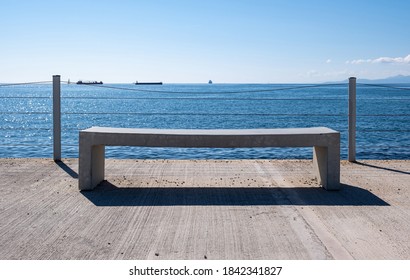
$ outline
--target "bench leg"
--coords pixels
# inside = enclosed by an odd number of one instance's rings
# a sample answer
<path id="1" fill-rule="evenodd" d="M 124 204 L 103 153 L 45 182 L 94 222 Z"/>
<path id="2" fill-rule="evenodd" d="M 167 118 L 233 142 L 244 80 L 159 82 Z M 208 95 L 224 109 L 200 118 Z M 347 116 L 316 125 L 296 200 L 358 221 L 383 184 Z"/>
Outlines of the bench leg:
<path id="1" fill-rule="evenodd" d="M 337 147 L 323 147 L 315 146 L 314 148 L 313 159 L 314 171 L 320 185 L 327 190 L 338 190 L 340 187 L 340 149 Z"/>
<path id="2" fill-rule="evenodd" d="M 327 147 L 321 147 L 315 146 L 313 152 L 313 165 L 316 178 L 317 179 L 319 184 L 325 188 L 327 187 L 327 167 L 328 169 L 327 162 Z"/>
<path id="3" fill-rule="evenodd" d="M 94 145 L 96 146 L 92 146 L 92 159 L 91 157 L 92 163 L 92 169 L 91 174 L 92 182 L 91 180 L 92 188 L 94 188 L 100 183 L 104 180 L 105 158 L 105 146 L 103 145 Z"/>
<path id="4" fill-rule="evenodd" d="M 327 181 L 327 185 L 326 189 L 329 190 L 339 190 L 340 188 L 340 144 L 336 144 L 338 145 L 330 146 L 328 148 L 328 168 Z"/>
<path id="5" fill-rule="evenodd" d="M 80 135 L 79 156 L 79 190 L 91 190 L 97 186 L 100 182 L 104 180 L 105 154 L 105 145 L 90 145 L 88 139 Z"/>

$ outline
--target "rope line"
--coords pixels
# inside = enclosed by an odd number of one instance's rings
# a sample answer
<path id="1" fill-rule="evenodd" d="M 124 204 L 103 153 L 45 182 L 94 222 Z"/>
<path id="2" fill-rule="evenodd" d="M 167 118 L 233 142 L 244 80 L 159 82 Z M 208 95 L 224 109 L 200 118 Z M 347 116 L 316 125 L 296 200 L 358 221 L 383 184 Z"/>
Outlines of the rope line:
<path id="1" fill-rule="evenodd" d="M 217 113 L 195 112 L 197 113 L 185 112 L 172 113 L 166 112 L 63 112 L 60 114 L 71 115 L 155 115 L 174 116 L 183 115 L 196 116 L 194 115 L 203 116 L 348 116 L 348 114 L 313 114 L 303 113 L 299 114 L 283 113 Z M 410 114 L 358 114 L 355 116 L 362 117 L 409 117 Z M 15 115 L 51 115 L 52 112 L 17 112 L 0 112 L 1 115 L 8 115 L 6 114 Z"/>
<path id="2" fill-rule="evenodd" d="M 51 131 L 54 129 L 50 128 L 28 128 L 12 127 L 1 127 L 0 130 L 5 131 L 16 131 L 14 130 L 23 131 Z M 64 131 L 67 131 L 65 128 Z"/>
<path id="3" fill-rule="evenodd" d="M 410 130 L 402 129 L 395 129 L 397 130 L 391 129 L 381 130 L 365 129 L 357 129 L 356 132 L 401 132 L 399 133 L 404 132 L 410 132 Z"/>
<path id="4" fill-rule="evenodd" d="M 0 147 L 51 147 L 54 145 L 50 144 L 0 144 Z"/>
<path id="5" fill-rule="evenodd" d="M 293 100 L 297 101 L 312 100 L 310 101 L 329 100 L 338 100 L 343 101 L 347 100 L 347 97 L 337 98 L 235 98 L 213 97 L 94 97 L 78 96 L 80 97 L 72 96 L 62 97 L 61 98 L 62 100 L 67 99 L 73 99 L 77 100 L 81 99 L 86 100 L 220 100 L 233 101 L 237 100 L 242 101 L 252 100 L 259 101 L 276 101 L 282 100 L 289 101 Z M 53 96 L 42 96 L 38 97 L 34 96 L 5 96 L 1 99 L 51 99 Z"/>
<path id="6" fill-rule="evenodd" d="M 328 101 L 326 100 L 335 101 L 347 101 L 349 97 L 331 98 L 319 98 L 315 97 L 311 98 L 244 98 L 204 97 L 104 97 L 68 96 L 66 97 L 62 96 L 61 99 L 64 100 L 72 99 L 79 100 L 211 100 L 234 101 L 298 101 Z M 4 96 L 0 99 L 47 99 L 51 100 L 53 96 Z M 361 98 L 357 98 L 358 101 L 371 100 L 396 101 L 410 101 L 410 98 Z"/>
<path id="7" fill-rule="evenodd" d="M 16 127 L 10 127 L 6 128 L 0 128 L 0 130 L 7 131 L 44 131 L 51 132 L 54 130 L 51 128 L 37 128 L 39 129 L 33 128 L 29 128 L 23 129 Z M 63 133 L 68 132 L 78 132 L 81 130 L 83 130 L 88 128 L 91 126 L 86 126 L 88 127 L 76 128 L 78 129 L 68 128 L 62 128 Z M 341 128 L 336 130 L 343 132 L 347 132 L 349 130 L 346 128 Z"/>
<path id="8" fill-rule="evenodd" d="M 275 91 L 290 90 L 308 88 L 314 88 L 334 86 L 346 86 L 348 83 L 340 83 L 318 84 L 313 84 L 296 86 L 286 87 L 279 87 L 267 89 L 250 90 L 236 91 L 225 91 L 217 92 L 213 91 L 199 92 L 175 91 L 171 91 L 165 90 L 166 91 L 158 90 L 138 89 L 132 88 L 120 87 L 104 85 L 96 84 L 74 84 L 67 81 L 61 81 L 61 83 L 70 84 L 81 86 L 88 86 L 105 88 L 130 91 L 145 92 L 168 93 L 183 93 L 187 94 L 192 93 L 241 93 L 264 92 L 270 92 Z M 361 83 L 357 83 L 357 85 L 366 86 L 388 88 L 393 89 L 410 91 L 410 87 L 400 87 L 394 86 L 387 84 L 377 84 Z M 0 83 L 0 87 L 13 86 L 25 85 L 40 84 L 45 84 L 52 83 L 52 81 L 31 81 L 33 82 L 10 83 Z"/>
<path id="9" fill-rule="evenodd" d="M 39 84 L 43 84 L 52 83 L 52 81 L 39 81 L 35 82 L 28 82 L 18 83 L 14 83 L 0 84 L 0 87 L 13 86 L 26 85 Z"/>
<path id="10" fill-rule="evenodd" d="M 162 93 L 181 94 L 193 94 L 191 93 L 200 94 L 204 94 L 204 93 L 208 94 L 227 93 L 231 94 L 242 93 L 249 93 L 268 92 L 299 89 L 308 88 L 328 87 L 331 86 L 346 86 L 348 83 L 337 83 L 335 84 L 322 84 L 306 85 L 289 87 L 285 87 L 266 89 L 253 90 L 233 91 L 219 91 L 221 92 L 216 91 L 196 92 L 180 91 L 158 90 L 138 89 L 112 86 L 96 84 L 81 84 L 78 86 L 87 86 L 105 88 L 120 90 L 132 91 L 141 92 Z M 69 82 L 63 81 L 67 84 Z"/>
<path id="11" fill-rule="evenodd" d="M 385 145 L 381 146 L 373 145 L 366 145 L 360 146 L 360 145 L 356 147 L 360 150 L 375 149 L 385 148 L 386 149 L 394 149 L 398 148 L 403 149 L 410 149 L 410 146 L 406 145 L 402 146 L 394 145 L 387 146 Z M 52 144 L 0 144 L 0 147 L 51 147 L 54 145 Z M 69 147 L 73 147 L 78 148 L 78 144 L 68 144 L 62 143 L 62 146 Z M 341 147 L 347 149 L 347 146 L 343 146 Z M 379 153 L 378 151 L 374 151 L 374 153 Z M 152 148 L 160 148 L 158 147 L 149 147 Z M 277 148 L 275 147 L 270 147 L 273 148 Z"/>
<path id="12" fill-rule="evenodd" d="M 100 99 L 105 100 L 103 99 L 110 100 L 215 100 L 236 101 L 234 100 L 243 101 L 251 100 L 260 101 L 274 101 L 285 100 L 289 101 L 293 100 L 298 101 L 310 100 L 314 101 L 319 100 L 347 100 L 347 96 L 346 98 L 235 98 L 213 97 L 126 97 L 122 98 L 108 97 L 66 97 L 63 99 Z"/>
<path id="13" fill-rule="evenodd" d="M 43 115 L 47 114 L 50 115 L 53 113 L 51 112 L 18 112 L 20 111 L 13 112 L 9 112 L 5 111 L 7 112 L 0 112 L 1 115 L 8 115 L 6 114 L 13 115 Z"/>
<path id="14" fill-rule="evenodd" d="M 402 116 L 406 117 L 410 116 L 410 114 L 358 114 L 355 116 L 362 117 L 404 117 Z"/>
<path id="15" fill-rule="evenodd" d="M 391 146 L 383 145 L 378 146 L 376 145 L 369 145 L 371 146 L 365 145 L 359 145 L 356 147 L 362 150 L 366 150 L 371 149 L 375 150 L 374 153 L 378 153 L 381 152 L 375 149 L 382 149 L 380 148 L 389 149 L 395 149 L 397 148 L 410 149 L 410 146 L 406 145 L 402 146 L 395 145 Z"/>
<path id="16" fill-rule="evenodd" d="M 333 100 L 344 101 L 348 100 L 348 96 L 341 97 L 337 98 L 320 98 L 316 97 L 310 98 L 242 98 L 208 97 L 107 97 L 85 96 L 61 96 L 61 99 L 71 99 L 82 100 L 80 99 L 89 100 L 230 100 L 234 101 L 237 100 L 244 101 L 248 100 L 263 101 L 271 101 L 282 100 L 293 101 L 291 100 L 300 101 L 309 100 L 313 101 L 326 100 Z M 52 95 L 48 96 L 4 96 L 0 97 L 0 98 L 5 99 L 52 99 Z M 410 98 L 395 98 L 397 97 L 389 98 L 385 98 L 373 97 L 375 98 L 358 97 L 357 100 L 377 100 L 400 101 L 406 101 L 410 100 Z"/>
<path id="17" fill-rule="evenodd" d="M 150 115 L 177 116 L 181 115 L 188 116 L 194 116 L 198 115 L 199 116 L 348 116 L 345 114 L 299 114 L 277 113 L 207 113 L 203 112 L 195 113 L 186 112 L 170 113 L 155 112 L 151 113 L 147 112 L 129 112 L 131 113 L 123 112 L 108 112 L 100 113 L 96 112 L 80 113 L 67 113 L 69 112 L 61 114 L 72 115 L 88 115 L 86 114 L 95 115 L 103 114 L 112 115 Z"/>
<path id="18" fill-rule="evenodd" d="M 373 84 L 361 83 L 357 83 L 357 85 L 359 85 L 375 87 L 387 88 L 401 90 L 410 91 L 410 88 L 406 88 L 393 86 L 385 84 Z"/>
<path id="19" fill-rule="evenodd" d="M 51 96 L 4 96 L 0 98 L 4 99 L 50 99 L 53 97 Z"/>
<path id="20" fill-rule="evenodd" d="M 11 127 L 0 127 L 0 130 L 5 131 L 17 131 L 15 130 L 22 131 L 43 131 L 52 132 L 53 128 L 31 128 Z M 356 132 L 384 132 L 393 133 L 391 132 L 405 133 L 409 133 L 410 131 L 410 130 L 406 129 L 357 129 Z M 89 128 L 87 127 L 79 128 L 75 129 L 68 127 L 64 127 L 66 128 L 62 128 L 62 131 L 67 132 L 77 132 L 84 129 Z M 346 131 L 349 129 L 345 129 L 341 128 L 343 129 L 337 129 L 340 131 Z"/>
<path id="21" fill-rule="evenodd" d="M 349 97 L 333 98 L 270 98 L 238 98 L 198 97 L 126 97 L 122 98 L 114 97 L 81 97 L 69 96 L 67 97 L 61 97 L 61 100 L 67 100 L 71 99 L 80 100 L 119 100 L 117 101 L 126 100 L 207 100 L 211 101 L 215 100 L 230 101 L 347 101 Z M 20 96 L 5 96 L 0 98 L 3 99 L 46 99 L 51 100 L 53 96 L 39 96 L 26 96 L 28 97 Z M 363 101 L 368 100 L 376 100 L 395 101 L 406 102 L 410 101 L 410 98 L 358 98 L 357 100 Z"/>

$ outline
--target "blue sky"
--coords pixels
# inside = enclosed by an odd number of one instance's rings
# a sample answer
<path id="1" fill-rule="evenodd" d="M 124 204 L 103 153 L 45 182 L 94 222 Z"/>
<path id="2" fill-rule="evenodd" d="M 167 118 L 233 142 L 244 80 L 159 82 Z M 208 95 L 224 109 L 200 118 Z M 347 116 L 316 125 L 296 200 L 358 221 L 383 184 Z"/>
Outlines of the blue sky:
<path id="1" fill-rule="evenodd" d="M 410 75 L 410 38 L 407 31 L 410 25 L 410 1 L 367 1 L 235 0 L 217 0 L 197 1 L 179 0 L 169 1 L 141 0 L 57 1 L 0 0 L 0 82 L 8 82 L 50 80 L 53 74 L 61 74 L 63 79 L 102 80 L 106 82 L 161 81 L 168 83 L 202 83 L 211 79 L 215 82 L 228 83 L 271 83 L 340 81 L 354 75 L 360 78 L 379 78 L 397 75 Z"/>

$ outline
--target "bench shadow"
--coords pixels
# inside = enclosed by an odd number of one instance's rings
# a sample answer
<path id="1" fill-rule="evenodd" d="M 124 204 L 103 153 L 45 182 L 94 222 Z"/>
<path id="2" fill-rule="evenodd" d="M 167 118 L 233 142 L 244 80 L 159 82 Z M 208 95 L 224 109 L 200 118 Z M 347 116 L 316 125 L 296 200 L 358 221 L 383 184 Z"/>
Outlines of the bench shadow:
<path id="1" fill-rule="evenodd" d="M 81 193 L 91 202 L 97 206 L 206 206 L 257 206 L 268 205 L 277 206 L 281 205 L 314 206 L 389 206 L 389 204 L 372 193 L 364 189 L 358 187 L 347 185 L 342 185 L 340 191 L 327 191 L 319 187 L 291 187 L 287 188 L 281 187 L 264 188 L 252 187 L 138 187 L 125 188 L 118 187 L 108 181 L 104 181 L 92 191 L 82 191 Z"/>
<path id="2" fill-rule="evenodd" d="M 78 179 L 78 173 L 76 172 L 66 164 L 62 161 L 55 161 L 56 164 L 64 171 L 70 176 L 75 179 Z"/>

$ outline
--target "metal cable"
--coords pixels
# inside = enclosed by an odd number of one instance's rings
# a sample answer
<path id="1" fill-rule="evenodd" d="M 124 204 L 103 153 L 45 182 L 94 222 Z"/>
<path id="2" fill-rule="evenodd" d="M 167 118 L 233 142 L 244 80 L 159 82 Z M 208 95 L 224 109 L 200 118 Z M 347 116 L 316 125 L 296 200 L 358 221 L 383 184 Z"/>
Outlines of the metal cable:
<path id="1" fill-rule="evenodd" d="M 259 98 L 252 98 L 218 97 L 111 97 L 89 96 L 62 96 L 61 99 L 90 100 L 220 100 L 233 101 L 237 100 L 244 101 L 250 100 L 251 101 L 291 101 L 318 101 L 325 100 L 340 101 L 344 101 L 348 100 L 348 96 L 344 96 L 336 98 L 317 97 L 307 98 L 265 98 L 267 97 Z M 1 96 L 0 98 L 3 99 L 52 99 L 52 95 L 48 96 Z M 399 101 L 409 101 L 410 98 L 394 98 L 396 97 L 383 98 L 373 97 L 375 98 L 358 97 L 357 100 L 376 100 Z"/>
<path id="2" fill-rule="evenodd" d="M 181 115 L 194 116 L 198 115 L 199 116 L 348 116 L 345 114 L 297 114 L 265 113 L 200 113 L 202 112 L 197 113 L 183 112 L 173 113 L 153 112 L 155 113 L 145 112 L 92 112 L 80 113 L 62 112 L 62 114 L 71 115 L 99 115 L 103 114 L 112 115 L 150 115 L 173 116 L 177 116 Z"/>
<path id="3" fill-rule="evenodd" d="M 54 145 L 50 144 L 0 144 L 0 147 L 43 147 L 43 146 L 47 147 L 51 147 Z"/>
<path id="4" fill-rule="evenodd" d="M 410 88 L 397 87 L 386 84 L 373 84 L 361 83 L 357 83 L 357 85 L 369 86 L 374 87 L 378 87 L 394 89 L 401 90 L 410 91 Z"/>
<path id="5" fill-rule="evenodd" d="M 337 98 L 325 98 L 327 97 L 320 98 L 316 97 L 310 98 L 250 98 L 241 98 L 219 97 L 111 97 L 89 96 L 62 96 L 61 99 L 92 100 L 230 100 L 234 101 L 236 100 L 245 101 L 249 100 L 262 101 L 275 101 L 279 100 L 292 101 L 292 100 L 299 101 L 303 101 L 307 100 L 310 101 L 331 100 L 344 101 L 348 100 L 348 96 L 344 96 Z M 0 97 L 2 99 L 52 99 L 52 95 L 48 96 L 4 96 Z M 394 98 L 396 97 L 383 98 L 373 97 L 375 98 L 358 97 L 357 100 L 377 100 L 400 101 L 406 101 L 410 100 L 410 98 Z"/>
<path id="6" fill-rule="evenodd" d="M 7 115 L 7 114 L 14 115 L 18 114 L 19 115 L 30 115 L 34 114 L 34 115 L 38 114 L 36 115 L 41 115 L 42 113 L 42 115 L 46 114 L 50 115 L 53 113 L 51 112 L 18 112 L 20 111 L 13 112 L 9 112 L 5 111 L 7 112 L 0 112 L 0 114 Z"/>
<path id="7" fill-rule="evenodd" d="M 29 128 L 13 127 L 1 127 L 0 130 L 5 131 L 16 131 L 14 130 L 23 131 L 51 131 L 54 129 L 50 128 Z"/>
<path id="8" fill-rule="evenodd" d="M 394 117 L 403 116 L 407 117 L 410 116 L 410 114 L 358 114 L 355 116 L 362 117 Z"/>
<path id="9" fill-rule="evenodd" d="M 344 86 L 348 83 L 338 83 L 336 84 L 323 84 L 305 85 L 289 87 L 283 87 L 277 88 L 279 87 L 268 89 L 253 90 L 233 91 L 222 91 L 218 92 L 214 91 L 199 92 L 175 91 L 169 91 L 165 90 L 163 91 L 159 90 L 155 90 L 139 89 L 120 87 L 104 85 L 96 84 L 80 84 L 80 86 L 87 86 L 105 88 L 111 89 L 131 91 L 142 92 L 161 93 L 182 94 L 206 94 L 227 93 L 231 94 L 242 93 L 249 93 L 268 92 L 299 89 L 308 88 L 328 87 L 331 86 Z M 69 82 L 63 81 L 67 84 Z"/>
<path id="10" fill-rule="evenodd" d="M 363 150 L 372 149 L 389 148 L 387 149 L 403 148 L 410 149 L 410 146 L 406 145 L 402 146 L 395 145 L 391 146 L 385 145 L 378 145 L 380 146 L 374 145 L 358 145 L 357 147 Z"/>
<path id="11" fill-rule="evenodd" d="M 404 129 L 388 129 L 384 130 L 374 129 L 357 129 L 356 132 L 410 132 L 410 130 Z"/>
<path id="12" fill-rule="evenodd" d="M 28 82 L 18 83 L 14 83 L 0 84 L 0 87 L 13 86 L 26 85 L 39 84 L 43 84 L 52 83 L 52 81 L 39 81 L 35 82 Z"/>
<path id="13" fill-rule="evenodd" d="M 288 100 L 288 101 L 295 100 L 300 101 L 309 100 L 313 101 L 324 100 L 347 100 L 347 98 L 238 98 L 216 97 L 126 97 L 122 98 L 110 97 L 73 97 L 64 97 L 64 99 L 100 99 L 105 100 L 103 99 L 110 100 L 220 100 L 233 101 L 237 100 L 244 101 L 249 101 L 253 100 L 258 101 L 268 101 L 273 100 L 271 101 Z"/>
<path id="14" fill-rule="evenodd" d="M 0 98 L 3 99 L 50 99 L 53 97 L 51 96 L 47 96 L 49 97 L 43 96 L 3 96 L 1 97 Z"/>
<path id="15" fill-rule="evenodd" d="M 340 116 L 348 116 L 348 114 L 304 114 L 274 113 L 213 113 L 197 112 L 199 113 L 183 112 L 172 113 L 166 112 L 62 112 L 62 114 L 69 115 L 157 115 L 172 116 L 185 115 L 196 116 L 194 115 L 203 116 Z M 357 117 L 409 117 L 410 114 L 358 114 Z M 0 115 L 8 115 L 6 114 L 15 115 L 51 115 L 52 112 L 17 112 L 0 112 Z"/>
<path id="16" fill-rule="evenodd" d="M 178 112 L 174 113 L 164 112 L 63 112 L 60 114 L 71 115 L 162 115 L 166 116 L 173 115 L 171 116 L 180 115 L 187 115 L 212 116 L 216 115 L 225 116 L 281 116 L 348 116 L 348 114 L 304 114 L 274 113 L 214 113 L 198 112 L 194 113 L 188 112 Z M 15 115 L 51 115 L 53 112 L 21 112 L 17 111 L 13 112 L 4 111 L 0 113 L 0 115 L 8 115 L 6 114 Z M 357 117 L 409 117 L 410 114 L 358 114 Z"/>

